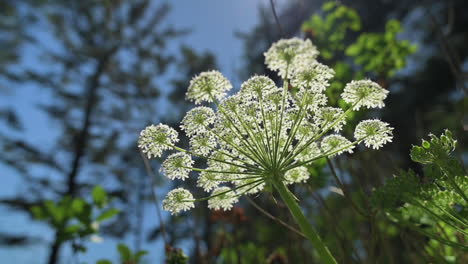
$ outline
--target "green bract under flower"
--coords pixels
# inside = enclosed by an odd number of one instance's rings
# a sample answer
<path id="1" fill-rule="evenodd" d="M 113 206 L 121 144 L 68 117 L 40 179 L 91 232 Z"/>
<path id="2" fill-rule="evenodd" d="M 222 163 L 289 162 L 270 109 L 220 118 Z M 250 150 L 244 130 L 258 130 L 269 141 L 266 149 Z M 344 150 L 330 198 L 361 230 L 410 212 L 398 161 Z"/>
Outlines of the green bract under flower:
<path id="1" fill-rule="evenodd" d="M 346 122 L 347 115 L 353 111 L 361 108 L 382 107 L 388 92 L 370 80 L 354 81 L 347 85 L 342 95 L 343 99 L 352 105 L 345 109 L 327 106 L 327 98 L 324 92 L 334 74 L 332 70 L 316 61 L 317 51 L 310 41 L 296 38 L 276 42 L 265 54 L 266 64 L 272 70 L 276 71 L 284 78 L 282 87 L 277 87 L 273 80 L 265 76 L 254 76 L 243 83 L 239 92 L 226 97 L 226 93 L 231 87 L 230 82 L 217 71 L 202 73 L 191 81 L 186 97 L 198 104 L 203 102 L 214 103 L 211 109 L 209 105 L 196 107 L 188 112 L 182 121 L 181 128 L 189 138 L 190 151 L 175 146 L 177 134 L 174 130 L 164 125 L 150 126 L 142 131 L 139 141 L 139 147 L 150 156 L 160 157 L 164 150 L 174 149 L 178 153 L 169 155 L 161 170 L 171 179 L 186 179 L 191 171 L 198 172 L 197 186 L 208 192 L 212 192 L 209 196 L 197 200 L 208 200 L 208 208 L 229 210 L 241 195 L 258 194 L 265 186 L 280 182 L 287 184 L 301 183 L 310 180 L 306 165 L 324 157 L 331 157 L 344 153 L 351 153 L 357 144 L 364 142 L 367 147 L 378 148 L 391 141 L 392 129 L 385 123 L 378 120 L 370 120 L 362 122 L 356 127 L 355 141 L 351 141 L 340 135 L 332 134 L 341 131 Z M 164 208 L 174 213 L 189 209 L 197 199 L 193 199 L 187 190 L 176 189 L 170 192 L 164 203 Z M 207 159 L 206 168 L 193 168 L 192 156 Z"/>

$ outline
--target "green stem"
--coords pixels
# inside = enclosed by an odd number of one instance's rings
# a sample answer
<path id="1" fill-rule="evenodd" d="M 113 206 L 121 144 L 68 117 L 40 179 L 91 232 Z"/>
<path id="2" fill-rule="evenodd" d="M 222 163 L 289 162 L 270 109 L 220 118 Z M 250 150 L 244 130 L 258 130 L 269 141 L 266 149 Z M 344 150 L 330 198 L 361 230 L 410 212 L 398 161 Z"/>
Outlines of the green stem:
<path id="1" fill-rule="evenodd" d="M 273 180 L 274 187 L 279 193 L 281 197 L 286 204 L 294 218 L 299 225 L 301 230 L 317 250 L 320 257 L 324 264 L 337 264 L 337 262 L 329 250 L 323 242 L 320 237 L 317 233 L 314 228 L 303 214 L 301 209 L 295 200 L 294 196 L 290 192 L 281 180 Z"/>

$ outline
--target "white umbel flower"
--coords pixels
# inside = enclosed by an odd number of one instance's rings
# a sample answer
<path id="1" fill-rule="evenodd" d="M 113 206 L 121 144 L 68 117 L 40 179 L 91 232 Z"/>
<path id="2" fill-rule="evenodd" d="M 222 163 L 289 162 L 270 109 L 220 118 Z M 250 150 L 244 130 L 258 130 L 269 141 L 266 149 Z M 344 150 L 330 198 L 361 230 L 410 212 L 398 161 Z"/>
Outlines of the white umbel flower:
<path id="1" fill-rule="evenodd" d="M 322 152 L 328 154 L 326 155 L 332 156 L 339 155 L 345 152 L 352 153 L 353 153 L 352 149 L 353 151 L 354 146 L 352 146 L 350 141 L 344 137 L 340 135 L 331 135 L 327 136 L 322 140 L 321 145 Z"/>
<path id="2" fill-rule="evenodd" d="M 206 131 L 208 126 L 214 123 L 215 119 L 215 114 L 212 108 L 201 106 L 199 107 L 196 107 L 187 112 L 181 123 L 181 129 L 185 131 L 185 132 L 189 137 L 195 134 Z"/>
<path id="3" fill-rule="evenodd" d="M 163 201 L 163 209 L 167 211 L 171 212 L 172 215 L 178 214 L 179 212 L 184 211 L 191 210 L 189 209 L 194 208 L 194 200 L 193 195 L 187 190 L 182 188 L 178 188 L 169 192 L 166 197 Z"/>
<path id="4" fill-rule="evenodd" d="M 315 122 L 320 125 L 322 129 L 325 128 L 331 127 L 335 132 L 337 132 L 341 131 L 343 127 L 346 123 L 346 122 L 345 118 L 339 119 L 343 114 L 343 110 L 341 108 L 329 107 L 321 107 L 323 108 L 319 108 L 316 112 L 316 114 L 314 117 Z"/>
<path id="5" fill-rule="evenodd" d="M 189 174 L 194 163 L 190 155 L 182 152 L 178 152 L 170 155 L 167 158 L 163 163 L 161 168 L 161 172 L 167 177 L 172 180 L 179 179 L 184 180 L 189 177 Z"/>
<path id="6" fill-rule="evenodd" d="M 381 108 L 385 105 L 383 101 L 385 100 L 388 94 L 388 90 L 381 87 L 376 83 L 372 81 L 368 80 L 361 80 L 357 81 L 352 81 L 346 85 L 343 92 L 341 96 L 344 101 L 351 104 L 355 104 L 353 109 L 358 110 L 361 108 L 368 108 L 366 109 L 375 108 Z"/>
<path id="7" fill-rule="evenodd" d="M 138 146 L 142 151 L 142 152 L 147 154 L 148 158 L 155 157 L 161 157 L 163 151 L 166 150 L 172 149 L 172 145 L 179 141 L 177 131 L 164 124 L 158 124 L 157 126 L 151 125 L 142 130 L 138 142 Z"/>
<path id="8" fill-rule="evenodd" d="M 219 210 L 222 209 L 225 211 L 232 209 L 234 203 L 237 203 L 238 199 L 236 193 L 232 191 L 229 187 L 223 186 L 224 187 L 219 187 L 214 190 L 211 195 L 212 198 L 208 200 L 208 208 L 215 210 Z"/>
<path id="9" fill-rule="evenodd" d="M 320 63 L 314 60 L 313 62 L 309 63 L 293 64 L 291 70 L 291 85 L 297 88 L 310 90 L 313 92 L 323 92 L 327 88 L 329 84 L 328 82 L 335 74 L 333 70 L 327 66 Z"/>
<path id="10" fill-rule="evenodd" d="M 295 159 L 302 162 L 314 159 L 321 156 L 322 153 L 317 143 L 313 142 L 315 143 L 310 144 L 308 147 L 303 150 L 297 155 Z"/>
<path id="11" fill-rule="evenodd" d="M 392 142 L 392 132 L 393 128 L 389 127 L 389 124 L 376 119 L 372 120 L 368 120 L 362 121 L 355 127 L 354 137 L 359 140 L 360 139 L 365 138 L 364 141 L 365 146 L 370 148 L 371 147 L 374 149 L 378 149 L 387 143 Z"/>
<path id="12" fill-rule="evenodd" d="M 280 185 L 305 182 L 310 176 L 306 166 L 324 157 L 331 157 L 346 152 L 352 153 L 354 147 L 362 142 L 368 147 L 379 148 L 384 144 L 391 141 L 392 129 L 385 123 L 378 120 L 369 120 L 361 123 L 356 127 L 355 134 L 356 140 L 352 142 L 341 135 L 328 135 L 331 131 L 338 132 L 345 126 L 347 116 L 353 109 L 381 107 L 388 92 L 370 80 L 350 82 L 345 88 L 342 96 L 345 101 L 352 104 L 352 109 L 330 107 L 327 103 L 328 99 L 325 92 L 334 73 L 333 70 L 315 60 L 318 53 L 314 45 L 308 40 L 295 38 L 277 41 L 264 55 L 268 68 L 279 73 L 282 78 L 283 87 L 277 87 L 274 81 L 265 76 L 254 76 L 244 82 L 238 92 L 227 96 L 227 92 L 233 85 L 217 71 L 204 72 L 192 79 L 186 95 L 188 99 L 198 104 L 205 102 L 216 102 L 216 108 L 200 106 L 189 111 L 183 119 L 180 126 L 189 139 L 190 150 L 185 150 L 173 144 L 178 141 L 176 131 L 165 125 L 151 126 L 142 131 L 138 144 L 142 151 L 150 157 L 161 157 L 163 150 L 174 149 L 179 153 L 169 155 L 162 165 L 161 171 L 171 180 L 186 179 L 193 171 L 198 173 L 196 185 L 211 195 L 194 200 L 191 194 L 182 188 L 169 193 L 164 203 L 164 208 L 173 214 L 192 208 L 195 201 L 208 201 L 208 208 L 230 210 L 241 195 L 258 194 L 268 185 L 278 189 Z M 206 159 L 206 168 L 195 168 L 193 158 Z M 275 177 L 284 174 L 284 179 L 280 180 Z"/>
<path id="13" fill-rule="evenodd" d="M 216 137 L 212 134 L 208 132 L 203 132 L 195 135 L 191 138 L 189 143 L 190 143 L 191 150 L 195 153 L 199 155 L 206 156 L 215 148 L 217 144 Z"/>
<path id="14" fill-rule="evenodd" d="M 202 172 L 201 172 L 197 180 L 197 186 L 204 189 L 205 192 L 209 192 L 218 186 L 222 181 L 219 173 L 208 171 L 204 171 Z"/>
<path id="15" fill-rule="evenodd" d="M 301 89 L 296 95 L 296 102 L 299 107 L 301 106 L 305 109 L 312 112 L 316 112 L 319 108 L 319 107 L 323 106 L 327 104 L 327 97 L 322 93 L 316 93 L 309 89 L 308 90 L 304 89 Z"/>
<path id="16" fill-rule="evenodd" d="M 190 83 L 186 96 L 187 99 L 195 102 L 195 104 L 200 104 L 203 102 L 212 102 L 215 100 L 221 101 L 226 95 L 227 91 L 232 90 L 232 85 L 229 80 L 224 77 L 220 72 L 216 71 L 210 71 L 208 72 L 204 72 L 193 78 Z"/>
<path id="17" fill-rule="evenodd" d="M 272 90 L 277 89 L 276 85 L 273 80 L 265 76 L 253 76 L 246 81 L 241 85 L 240 94 L 254 98 L 260 98 L 267 92 Z"/>
<path id="18" fill-rule="evenodd" d="M 279 76 L 285 79 L 288 66 L 295 64 L 300 64 L 309 62 L 313 62 L 319 53 L 315 46 L 314 46 L 310 40 L 304 40 L 297 38 L 290 39 L 283 39 L 276 42 L 270 47 L 268 51 L 264 53 L 265 58 L 265 62 L 269 69 L 273 71 L 278 71 Z"/>
<path id="19" fill-rule="evenodd" d="M 289 170 L 286 172 L 284 176 L 284 180 L 286 184 L 291 184 L 305 182 L 309 179 L 310 175 L 310 174 L 307 168 L 303 166 L 301 166 Z"/>

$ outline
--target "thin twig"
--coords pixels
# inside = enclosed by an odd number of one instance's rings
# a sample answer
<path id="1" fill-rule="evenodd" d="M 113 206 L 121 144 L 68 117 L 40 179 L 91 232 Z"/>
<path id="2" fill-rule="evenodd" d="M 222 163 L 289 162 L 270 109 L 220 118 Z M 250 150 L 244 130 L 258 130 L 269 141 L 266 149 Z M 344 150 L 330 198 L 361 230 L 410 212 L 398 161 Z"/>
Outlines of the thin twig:
<path id="1" fill-rule="evenodd" d="M 280 219 L 274 216 L 262 208 L 251 199 L 247 196 L 246 197 L 247 201 L 258 210 L 266 216 L 284 226 L 290 230 L 303 237 L 303 238 L 307 238 L 304 234 L 295 228 L 286 223 Z"/>
<path id="2" fill-rule="evenodd" d="M 437 20 L 432 13 L 428 7 L 426 7 L 426 12 L 430 18 L 434 29 L 436 34 L 439 38 L 440 45 L 444 56 L 448 64 L 450 69 L 456 80 L 456 82 L 460 82 L 462 89 L 463 93 L 468 93 L 468 88 L 465 84 L 465 79 L 463 76 L 461 68 L 460 69 L 461 64 L 460 60 L 456 53 L 452 48 L 449 42 L 443 32 Z"/>
<path id="3" fill-rule="evenodd" d="M 145 166 L 145 168 L 150 179 L 151 185 L 151 191 L 156 208 L 157 215 L 159 222 L 160 229 L 162 234 L 165 245 L 169 244 L 168 243 L 164 222 L 162 218 L 162 215 L 159 206 L 159 201 L 157 197 L 157 195 L 155 191 L 155 185 L 154 178 L 155 176 L 147 158 L 140 150 L 140 154 L 144 162 Z"/>
<path id="4" fill-rule="evenodd" d="M 278 16 L 275 8 L 274 1 L 275 0 L 270 0 L 270 3 L 272 10 L 275 20 L 276 24 L 277 24 L 280 35 L 280 36 L 284 36 L 281 24 L 280 24 Z"/>
<path id="5" fill-rule="evenodd" d="M 346 187 L 339 178 L 331 161 L 327 156 L 327 162 L 330 169 L 335 180 L 343 192 L 343 196 L 348 200 L 350 204 L 353 208 L 357 212 L 368 219 L 369 215 L 361 210 L 353 201 Z"/>
<path id="6" fill-rule="evenodd" d="M 334 216 L 332 211 L 328 206 L 323 198 L 316 192 L 312 189 L 310 185 L 306 184 L 307 189 L 311 192 L 311 197 L 323 207 L 326 215 L 328 215 L 329 221 L 334 221 Z M 344 231 L 340 226 L 340 225 L 336 224 L 334 229 L 332 229 L 336 232 L 337 238 L 343 241 L 341 242 L 349 241 L 349 240 Z M 358 252 L 352 242 L 350 244 L 352 252 L 356 256 L 358 263 L 364 263 Z M 344 248 L 342 252 L 345 252 Z M 344 245 L 343 243 L 340 244 Z"/>

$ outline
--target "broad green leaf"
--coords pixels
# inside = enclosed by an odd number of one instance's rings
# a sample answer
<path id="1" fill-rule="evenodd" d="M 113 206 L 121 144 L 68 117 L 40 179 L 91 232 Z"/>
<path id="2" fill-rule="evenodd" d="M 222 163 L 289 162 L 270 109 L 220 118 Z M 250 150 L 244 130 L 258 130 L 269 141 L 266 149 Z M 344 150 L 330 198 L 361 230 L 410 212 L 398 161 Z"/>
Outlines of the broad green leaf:
<path id="1" fill-rule="evenodd" d="M 114 208 L 107 210 L 100 214 L 96 219 L 96 221 L 100 222 L 111 218 L 118 214 L 120 211 L 118 209 Z"/>
<path id="2" fill-rule="evenodd" d="M 99 207 L 103 207 L 107 202 L 107 194 L 105 190 L 99 185 L 97 185 L 93 188 L 92 193 L 92 197 L 95 204 Z"/>
<path id="3" fill-rule="evenodd" d="M 119 243 L 117 247 L 118 250 L 122 261 L 127 261 L 132 260 L 132 253 L 130 249 L 124 244 L 123 243 Z"/>

